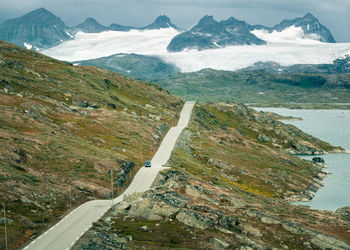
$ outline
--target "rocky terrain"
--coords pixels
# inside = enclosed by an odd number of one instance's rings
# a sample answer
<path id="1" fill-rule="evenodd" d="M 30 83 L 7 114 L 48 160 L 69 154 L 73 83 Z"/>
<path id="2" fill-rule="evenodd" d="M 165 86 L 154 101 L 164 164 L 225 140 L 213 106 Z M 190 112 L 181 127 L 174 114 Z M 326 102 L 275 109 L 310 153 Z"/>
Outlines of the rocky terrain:
<path id="1" fill-rule="evenodd" d="M 237 20 L 233 18 L 220 22 L 214 20 L 213 16 L 205 16 L 190 30 L 182 33 L 174 37 L 168 46 L 166 50 L 173 52 L 177 52 L 181 51 L 185 49 L 193 49 L 202 50 L 223 47 L 231 45 L 254 44 L 259 45 L 266 44 L 266 42 L 258 38 L 250 32 L 244 24 L 243 25 Z"/>
<path id="2" fill-rule="evenodd" d="M 61 218 L 66 212 L 84 202 L 96 198 L 111 198 L 111 174 L 112 170 L 116 187 L 115 194 L 120 193 L 128 184 L 139 167 L 153 155 L 168 129 L 177 122 L 179 112 L 182 107 L 182 101 L 158 86 L 129 79 L 116 73 L 92 67 L 77 67 L 4 42 L 0 43 L 0 204 L 6 203 L 8 237 L 10 249 L 17 249 L 25 242 L 38 234 Z M 4 227 L 0 225 L 0 249 L 4 249 Z"/>
<path id="3" fill-rule="evenodd" d="M 69 27 L 57 16 L 44 8 L 39 8 L 28 13 L 20 17 L 8 20 L 1 24 L 0 25 L 0 39 L 13 43 L 19 46 L 38 51 L 56 46 L 65 41 L 73 39 L 75 34 L 80 31 L 87 33 L 99 33 L 105 31 L 122 31 L 154 29 L 168 28 L 172 28 L 180 31 L 181 29 L 174 25 L 168 17 L 163 15 L 156 18 L 154 22 L 143 27 L 138 27 L 126 26 L 113 23 L 108 27 L 106 27 L 97 22 L 94 18 L 89 17 L 80 24 L 73 27 Z"/>
<path id="4" fill-rule="evenodd" d="M 167 89 L 172 94 L 183 97 L 185 99 L 194 99 L 202 101 L 220 102 L 227 101 L 270 105 L 269 106 L 285 104 L 330 103 L 349 103 L 350 97 L 350 73 L 328 74 L 298 73 L 286 72 L 276 73 L 269 73 L 262 70 L 253 70 L 237 72 L 208 69 L 205 69 L 200 71 L 191 73 L 179 73 L 173 74 L 165 78 L 151 81 Z"/>
<path id="5" fill-rule="evenodd" d="M 125 53 L 94 59 L 74 62 L 80 65 L 84 65 L 95 66 L 101 68 L 109 69 L 110 70 L 138 80 L 146 80 L 148 81 L 168 77 L 173 74 L 181 71 L 171 64 L 166 63 L 161 59 L 157 57 L 134 54 L 123 54 Z"/>
<path id="6" fill-rule="evenodd" d="M 306 207 L 291 205 L 289 200 L 302 196 L 307 196 L 320 182 L 324 175 L 322 158 L 315 158 L 313 162 L 303 160 L 290 154 L 291 150 L 300 153 L 319 153 L 340 150 L 306 134 L 292 126 L 285 125 L 270 118 L 269 114 L 259 113 L 239 104 L 223 104 L 219 105 L 196 105 L 189 128 L 182 133 L 166 169 L 160 173 L 150 190 L 144 193 L 127 196 L 124 201 L 116 205 L 80 239 L 73 249 L 194 249 L 350 249 L 350 237 L 349 208 L 343 208 L 335 212 L 312 210 Z"/>

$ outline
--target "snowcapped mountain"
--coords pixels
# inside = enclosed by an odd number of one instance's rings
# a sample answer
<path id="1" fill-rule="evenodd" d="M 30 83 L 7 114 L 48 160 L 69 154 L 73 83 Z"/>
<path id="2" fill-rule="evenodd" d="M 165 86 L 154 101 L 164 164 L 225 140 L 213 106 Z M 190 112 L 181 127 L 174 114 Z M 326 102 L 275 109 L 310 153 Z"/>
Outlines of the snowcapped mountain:
<path id="1" fill-rule="evenodd" d="M 29 49 L 34 49 L 38 50 L 43 49 L 47 49 L 58 45 L 65 41 L 74 39 L 76 34 L 79 32 L 88 33 L 100 33 L 106 31 L 119 31 L 142 30 L 152 30 L 165 29 L 169 28 L 180 31 L 181 29 L 171 22 L 170 18 L 164 15 L 157 17 L 153 23 L 143 27 L 139 27 L 125 26 L 113 23 L 108 27 L 106 27 L 97 22 L 94 18 L 90 17 L 80 24 L 74 27 L 69 27 L 58 17 L 49 11 L 43 8 L 41 8 L 33 11 L 18 18 L 8 20 L 0 25 L 0 39 L 4 40 Z"/>
<path id="2" fill-rule="evenodd" d="M 267 43 L 258 38 L 249 31 L 244 22 L 238 21 L 237 19 L 231 18 L 225 21 L 219 22 L 214 20 L 213 16 L 205 16 L 200 20 L 198 24 L 189 31 L 180 34 L 173 38 L 168 47 L 167 46 L 168 51 L 174 52 L 178 52 L 187 49 L 194 49 L 201 50 L 217 48 L 228 46 L 231 45 L 263 44 Z"/>
<path id="3" fill-rule="evenodd" d="M 38 9 L 19 18 L 9 20 L 0 25 L 0 39 L 15 43 L 21 46 L 31 49 L 43 48 L 42 53 L 58 59 L 72 62 L 100 58 L 122 53 L 149 56 L 155 56 L 177 67 L 183 72 L 192 72 L 207 68 L 233 71 L 254 65 L 257 62 L 274 62 L 284 66 L 290 66 L 296 64 L 328 64 L 334 60 L 350 53 L 350 43 L 335 43 L 332 34 L 314 17 L 310 14 L 291 20 L 286 20 L 273 27 L 268 27 L 260 25 L 251 25 L 232 17 L 226 20 L 218 22 L 211 16 L 205 16 L 189 31 L 184 31 L 177 28 L 167 16 L 159 16 L 152 24 L 142 27 L 134 27 L 115 24 L 105 27 L 92 18 L 88 18 L 81 24 L 72 28 L 66 26 L 60 19 L 50 12 L 44 9 Z"/>
<path id="4" fill-rule="evenodd" d="M 334 43 L 336 42 L 331 32 L 323 25 L 319 21 L 319 20 L 310 13 L 307 13 L 305 16 L 296 18 L 291 20 L 285 19 L 281 23 L 274 26 L 272 28 L 264 26 L 258 25 L 248 25 L 247 27 L 252 33 L 265 40 L 269 40 L 269 36 L 264 36 L 261 34 L 273 33 L 275 36 L 280 33 L 282 37 L 289 33 L 289 40 L 298 40 L 302 39 L 309 40 L 314 40 L 322 42 L 330 43 Z M 294 34 L 290 34 L 291 31 Z"/>
<path id="5" fill-rule="evenodd" d="M 12 19 L 6 21 L 0 25 L 0 39 L 16 44 L 20 46 L 38 50 L 42 48 L 47 48 L 55 46 L 67 40 L 72 39 L 72 36 L 67 32 L 67 28 L 60 18 L 56 16 L 52 13 L 43 8 L 40 8 L 18 18 Z"/>

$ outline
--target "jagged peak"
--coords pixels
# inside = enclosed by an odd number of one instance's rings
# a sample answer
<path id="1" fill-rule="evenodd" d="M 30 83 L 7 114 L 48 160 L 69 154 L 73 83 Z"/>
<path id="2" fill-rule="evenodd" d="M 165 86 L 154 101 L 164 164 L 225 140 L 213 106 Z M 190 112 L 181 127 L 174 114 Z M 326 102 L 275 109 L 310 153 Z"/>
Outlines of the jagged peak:
<path id="1" fill-rule="evenodd" d="M 176 25 L 174 25 L 169 17 L 165 15 L 160 15 L 155 19 L 153 23 L 143 28 L 146 29 L 152 29 L 167 28 L 171 27 L 177 29 Z"/>
<path id="2" fill-rule="evenodd" d="M 38 8 L 40 9 L 36 9 L 22 16 L 25 17 L 36 17 L 34 16 L 42 15 L 50 17 L 56 17 L 56 15 L 55 15 L 51 12 L 44 8 Z"/>
<path id="3" fill-rule="evenodd" d="M 88 17 L 88 19 L 87 17 L 81 25 L 84 24 L 96 24 L 100 25 L 100 23 L 95 19 L 91 17 Z"/>
<path id="4" fill-rule="evenodd" d="M 317 18 L 311 13 L 309 12 L 305 14 L 303 18 L 312 19 L 316 19 L 317 21 Z"/>
<path id="5" fill-rule="evenodd" d="M 202 18 L 201 18 L 197 25 L 194 27 L 192 28 L 198 28 L 204 26 L 215 24 L 218 24 L 218 22 L 214 19 L 212 15 L 206 15 Z"/>

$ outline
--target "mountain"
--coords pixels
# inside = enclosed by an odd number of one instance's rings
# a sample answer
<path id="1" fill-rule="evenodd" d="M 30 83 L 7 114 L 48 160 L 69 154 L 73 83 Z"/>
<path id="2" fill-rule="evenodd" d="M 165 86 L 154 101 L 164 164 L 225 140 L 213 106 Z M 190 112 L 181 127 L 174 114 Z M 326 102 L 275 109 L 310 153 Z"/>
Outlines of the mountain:
<path id="1" fill-rule="evenodd" d="M 93 18 L 89 17 L 82 23 L 72 28 L 75 32 L 80 31 L 87 33 L 97 33 L 102 32 L 108 30 L 108 29 L 109 28 L 105 27 L 99 23 Z"/>
<path id="2" fill-rule="evenodd" d="M 179 30 L 179 29 L 176 25 L 171 22 L 170 18 L 164 15 L 160 15 L 162 16 L 157 17 L 155 21 L 151 24 L 144 27 L 142 28 L 145 29 L 154 29 L 169 28 L 173 28 L 177 30 Z"/>
<path id="3" fill-rule="evenodd" d="M 110 30 L 119 31 L 139 30 L 149 30 L 167 28 L 173 28 L 177 30 L 180 30 L 176 25 L 171 22 L 170 18 L 164 15 L 160 15 L 162 16 L 157 17 L 154 22 L 146 26 L 142 27 L 125 26 L 117 24 L 111 24 L 109 27 Z"/>
<path id="4" fill-rule="evenodd" d="M 276 31 L 280 32 L 292 26 L 296 27 L 300 27 L 304 33 L 309 38 L 323 42 L 330 43 L 334 43 L 336 42 L 331 32 L 323 25 L 319 21 L 319 20 L 310 13 L 307 13 L 305 16 L 296 18 L 291 20 L 287 19 L 283 20 L 280 24 L 276 25 L 271 28 L 264 26 L 256 25 L 248 27 L 251 31 L 255 29 L 260 30 L 262 29 L 271 32 Z"/>
<path id="5" fill-rule="evenodd" d="M 252 66 L 240 70 L 238 71 L 242 71 L 261 70 L 272 74 L 291 73 L 297 73 L 320 74 L 339 74 L 350 73 L 350 56 L 344 56 L 346 57 L 334 60 L 332 64 L 297 64 L 290 66 L 283 66 L 277 63 L 273 62 L 260 62 L 256 63 Z"/>
<path id="6" fill-rule="evenodd" d="M 165 62 L 158 57 L 148 56 L 133 54 L 117 54 L 111 56 L 88 60 L 74 62 L 80 65 L 86 65 L 95 66 L 100 68 L 104 68 L 124 75 L 135 79 L 146 80 L 150 80 L 167 77 L 172 74 L 179 72 L 179 69 L 172 65 Z"/>
<path id="7" fill-rule="evenodd" d="M 184 32 L 174 37 L 170 43 L 167 47 L 168 51 L 175 52 L 181 51 L 185 49 L 195 49 L 200 50 L 217 48 L 224 47 L 230 45 L 257 44 L 265 44 L 265 42 L 261 40 L 251 33 L 250 33 L 248 29 L 237 20 L 233 18 L 228 20 L 224 22 L 218 22 L 214 20 L 213 16 L 204 16 L 197 25 L 193 27 L 190 31 Z"/>
<path id="8" fill-rule="evenodd" d="M 112 23 L 109 27 L 109 30 L 118 31 L 129 31 L 135 29 L 139 29 L 139 28 L 131 26 L 126 26 L 113 23 L 113 25 Z"/>
<path id="9" fill-rule="evenodd" d="M 138 169 L 144 162 L 152 157 L 169 127 L 176 125 L 183 102 L 178 98 L 173 96 L 157 85 L 133 80 L 107 70 L 93 67 L 78 67 L 8 43 L 0 41 L 0 194 L 0 204 L 6 203 L 8 223 L 8 235 L 9 249 L 21 249 L 22 244 L 40 233 L 46 228 L 61 219 L 62 215 L 70 211 L 70 193 L 73 207 L 92 199 L 108 199 L 111 195 L 110 188 L 112 170 L 117 193 L 122 191 L 128 184 Z M 5 249 L 4 240 L 0 240 L 0 249 Z"/>
<path id="10" fill-rule="evenodd" d="M 67 31 L 68 29 L 61 19 L 54 15 L 54 14 L 43 8 L 40 8 L 18 18 L 12 19 L 6 21 L 0 25 L 0 39 L 16 44 L 20 46 L 30 48 L 34 48 L 38 50 L 47 48 L 52 47 L 59 44 L 63 41 L 71 39 L 73 37 Z"/>

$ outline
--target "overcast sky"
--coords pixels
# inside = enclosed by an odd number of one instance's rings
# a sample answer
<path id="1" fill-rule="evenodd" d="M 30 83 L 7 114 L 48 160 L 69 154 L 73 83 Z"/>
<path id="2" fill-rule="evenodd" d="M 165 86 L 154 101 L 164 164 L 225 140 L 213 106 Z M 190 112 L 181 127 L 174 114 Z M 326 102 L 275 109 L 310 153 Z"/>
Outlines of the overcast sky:
<path id="1" fill-rule="evenodd" d="M 158 16 L 163 14 L 168 15 L 177 26 L 187 29 L 196 24 L 201 17 L 207 14 L 214 15 L 215 20 L 222 20 L 232 16 L 245 21 L 251 24 L 260 24 L 272 26 L 287 18 L 291 19 L 309 12 L 315 15 L 325 26 L 329 28 L 338 42 L 350 42 L 350 0 L 123 0 L 20 0 L 0 0 L 0 23 L 7 19 L 18 17 L 28 12 L 37 8 L 44 7 L 58 16 L 69 26 L 74 26 L 81 22 L 87 17 L 93 17 L 98 20 L 101 24 L 109 26 L 112 23 L 127 25 L 144 26 L 150 23 Z"/>

